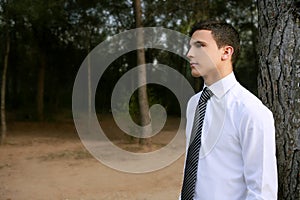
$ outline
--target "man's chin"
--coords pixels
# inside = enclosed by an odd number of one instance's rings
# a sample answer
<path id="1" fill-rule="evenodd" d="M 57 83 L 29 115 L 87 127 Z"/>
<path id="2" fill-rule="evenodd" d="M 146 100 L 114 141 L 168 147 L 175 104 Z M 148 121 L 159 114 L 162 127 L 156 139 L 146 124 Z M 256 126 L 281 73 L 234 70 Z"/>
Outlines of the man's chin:
<path id="1" fill-rule="evenodd" d="M 194 78 L 198 78 L 202 76 L 201 75 L 199 72 L 193 72 L 192 70 L 191 74 Z"/>

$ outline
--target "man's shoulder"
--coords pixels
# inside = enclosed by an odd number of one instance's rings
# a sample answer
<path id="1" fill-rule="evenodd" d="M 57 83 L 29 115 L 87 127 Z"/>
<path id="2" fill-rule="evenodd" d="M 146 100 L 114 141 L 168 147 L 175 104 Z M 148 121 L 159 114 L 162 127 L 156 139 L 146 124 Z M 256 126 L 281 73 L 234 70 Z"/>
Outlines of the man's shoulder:
<path id="1" fill-rule="evenodd" d="M 242 113 L 259 117 L 260 115 L 262 118 L 263 113 L 270 115 L 271 111 L 265 106 L 259 98 L 244 87 L 242 85 L 238 84 L 232 89 L 231 94 L 231 100 L 234 107 L 239 110 L 240 113 Z"/>
<path id="2" fill-rule="evenodd" d="M 238 84 L 235 85 L 233 89 L 232 87 L 231 94 L 233 96 L 235 100 L 247 105 L 250 104 L 250 105 L 255 104 L 260 104 L 262 103 L 261 100 L 247 89 L 238 83 Z"/>

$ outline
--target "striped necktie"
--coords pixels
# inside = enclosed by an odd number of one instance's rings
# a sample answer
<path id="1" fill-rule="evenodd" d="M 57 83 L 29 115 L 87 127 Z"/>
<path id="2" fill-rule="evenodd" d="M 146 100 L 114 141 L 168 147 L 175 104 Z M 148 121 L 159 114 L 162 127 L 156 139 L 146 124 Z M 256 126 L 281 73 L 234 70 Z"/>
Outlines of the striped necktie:
<path id="1" fill-rule="evenodd" d="M 194 122 L 190 141 L 186 159 L 184 177 L 181 194 L 181 200 L 192 200 L 194 195 L 197 172 L 199 156 L 199 152 L 201 144 L 201 141 L 202 129 L 205 113 L 207 103 L 208 99 L 214 94 L 206 87 L 205 86 L 202 93 L 196 109 Z"/>

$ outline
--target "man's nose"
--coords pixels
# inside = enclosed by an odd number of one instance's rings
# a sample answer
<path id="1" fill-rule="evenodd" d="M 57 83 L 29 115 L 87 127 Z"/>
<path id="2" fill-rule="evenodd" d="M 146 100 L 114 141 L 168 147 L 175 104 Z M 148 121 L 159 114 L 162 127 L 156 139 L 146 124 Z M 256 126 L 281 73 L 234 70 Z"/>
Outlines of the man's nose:
<path id="1" fill-rule="evenodd" d="M 190 48 L 187 53 L 186 56 L 189 60 L 190 59 L 194 57 L 193 56 L 192 48 Z"/>

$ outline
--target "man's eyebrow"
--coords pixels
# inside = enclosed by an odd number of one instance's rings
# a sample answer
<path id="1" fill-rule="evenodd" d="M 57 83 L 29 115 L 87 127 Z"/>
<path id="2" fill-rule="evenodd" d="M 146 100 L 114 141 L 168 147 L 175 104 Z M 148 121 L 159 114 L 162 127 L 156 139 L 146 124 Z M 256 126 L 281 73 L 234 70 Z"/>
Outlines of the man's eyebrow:
<path id="1" fill-rule="evenodd" d="M 192 41 L 192 45 L 196 45 L 201 44 L 202 45 L 206 45 L 208 44 L 204 41 L 196 40 L 198 41 Z"/>

